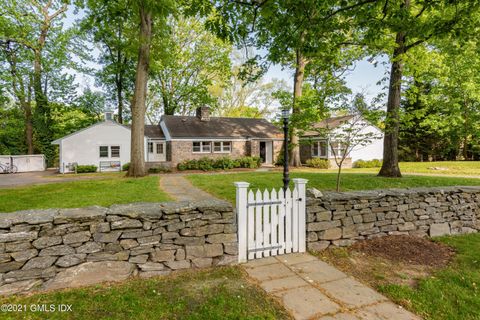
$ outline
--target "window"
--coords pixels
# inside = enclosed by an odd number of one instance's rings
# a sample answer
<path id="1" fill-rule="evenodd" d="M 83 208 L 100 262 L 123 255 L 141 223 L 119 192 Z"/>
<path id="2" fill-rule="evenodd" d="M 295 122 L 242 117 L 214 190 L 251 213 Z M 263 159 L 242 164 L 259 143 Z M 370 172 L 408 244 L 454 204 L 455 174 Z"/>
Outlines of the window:
<path id="1" fill-rule="evenodd" d="M 157 143 L 156 146 L 156 153 L 159 154 L 163 154 L 164 152 L 164 147 L 163 143 Z"/>
<path id="2" fill-rule="evenodd" d="M 148 151 L 149 153 L 153 153 L 153 143 L 152 142 L 148 142 Z"/>
<path id="3" fill-rule="evenodd" d="M 99 154 L 100 158 L 108 158 L 108 146 L 100 146 L 99 149 Z"/>
<path id="4" fill-rule="evenodd" d="M 205 141 L 201 141 L 203 142 L 193 142 L 193 152 L 196 153 L 210 153 L 211 151 L 211 142 Z"/>
<path id="5" fill-rule="evenodd" d="M 231 152 L 231 142 L 227 141 L 222 141 L 224 142 L 214 142 L 214 152 L 220 152 L 227 153 Z"/>
<path id="6" fill-rule="evenodd" d="M 332 142 L 331 147 L 332 148 L 334 152 L 334 156 L 339 157 L 343 157 L 345 150 L 344 146 L 339 142 Z"/>
<path id="7" fill-rule="evenodd" d="M 312 147 L 312 157 L 327 157 L 327 148 L 328 148 L 326 140 L 319 140 L 321 141 L 317 141 L 313 142 Z"/>
<path id="8" fill-rule="evenodd" d="M 111 153 L 111 157 L 114 158 L 119 158 L 120 156 L 120 146 L 112 146 L 110 147 Z"/>

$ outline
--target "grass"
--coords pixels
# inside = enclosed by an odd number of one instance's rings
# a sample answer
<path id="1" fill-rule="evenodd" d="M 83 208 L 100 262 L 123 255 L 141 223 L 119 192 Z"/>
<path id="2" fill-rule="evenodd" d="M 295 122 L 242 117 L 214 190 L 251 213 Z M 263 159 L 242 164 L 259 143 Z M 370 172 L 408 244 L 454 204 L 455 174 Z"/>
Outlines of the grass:
<path id="1" fill-rule="evenodd" d="M 28 310 L 30 305 L 47 304 L 72 304 L 72 312 L 65 313 L 57 312 L 51 313 L 35 312 L 2 313 L 2 319 L 45 319 L 48 315 L 48 319 L 291 319 L 281 306 L 266 296 L 264 292 L 256 286 L 246 281 L 241 270 L 237 267 L 225 267 L 210 270 L 191 272 L 160 278 L 130 280 L 120 284 L 100 285 L 79 289 L 73 289 L 29 296 L 19 296 L 0 299 L 1 304 L 17 304 L 26 305 Z"/>
<path id="2" fill-rule="evenodd" d="M 17 187 L 9 189 L 0 189 L 0 212 L 7 212 L 30 209 L 59 208 L 69 208 L 82 207 L 94 205 L 107 206 L 114 204 L 137 202 L 159 202 L 171 200 L 163 191 L 159 190 L 159 176 L 150 176 L 142 178 L 126 178 L 120 175 L 102 179 L 96 180 L 84 180 L 37 185 L 25 187 Z"/>
<path id="3" fill-rule="evenodd" d="M 367 283 L 394 301 L 426 319 L 433 320 L 469 320 L 480 319 L 480 258 L 478 254 L 480 250 L 480 233 L 443 237 L 435 239 L 454 248 L 457 254 L 447 267 L 436 269 L 423 266 L 397 262 L 374 256 L 366 255 L 360 252 L 346 250 L 342 248 L 330 250 L 320 253 L 320 257 L 347 273 Z"/>
<path id="4" fill-rule="evenodd" d="M 343 173 L 341 180 L 341 191 L 394 188 L 421 187 L 447 186 L 460 185 L 480 185 L 480 179 L 470 178 L 448 177 L 412 176 L 405 176 L 402 178 L 381 178 L 373 174 L 351 173 Z M 278 188 L 282 186 L 282 173 L 276 172 L 251 172 L 247 173 L 223 174 L 204 175 L 200 174 L 186 176 L 194 185 L 220 198 L 233 202 L 235 201 L 235 188 L 233 184 L 236 181 L 245 181 L 250 183 L 251 188 L 259 188 L 263 190 L 265 188 Z M 331 172 L 324 173 L 302 172 L 292 172 L 290 178 L 304 178 L 309 180 L 307 187 L 312 187 L 322 190 L 335 190 L 336 174 Z"/>
<path id="5" fill-rule="evenodd" d="M 479 176 L 480 176 L 480 161 L 439 161 L 437 162 L 400 162 L 399 164 L 401 172 L 405 174 L 418 174 L 441 175 Z M 359 172 L 378 173 L 380 168 L 354 168 L 350 169 L 344 169 L 348 172 Z M 435 170 L 431 168 L 440 168 L 444 170 Z"/>
<path id="6" fill-rule="evenodd" d="M 434 273 L 430 276 L 419 281 L 416 288 L 412 288 L 408 286 L 395 284 L 380 286 L 380 291 L 386 294 L 396 302 L 400 303 L 428 319 L 460 319 L 464 320 L 471 319 L 480 319 L 480 259 L 478 254 L 480 251 L 480 234 L 471 234 L 466 235 L 441 238 L 437 240 L 456 248 L 457 255 L 453 263 L 448 267 Z"/>

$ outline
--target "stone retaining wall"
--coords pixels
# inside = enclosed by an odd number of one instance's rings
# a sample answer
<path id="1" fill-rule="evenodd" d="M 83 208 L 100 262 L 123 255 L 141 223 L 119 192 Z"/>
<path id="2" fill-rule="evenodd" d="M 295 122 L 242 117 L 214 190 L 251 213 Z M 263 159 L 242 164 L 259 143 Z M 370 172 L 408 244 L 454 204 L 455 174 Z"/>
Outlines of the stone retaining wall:
<path id="1" fill-rule="evenodd" d="M 392 235 L 408 234 L 418 236 L 435 236 L 475 232 L 480 231 L 480 187 L 446 187 L 444 188 L 422 188 L 381 190 L 339 193 L 310 190 L 307 200 L 307 247 L 312 250 L 319 251 L 331 246 L 348 246 L 357 240 Z"/>
<path id="2" fill-rule="evenodd" d="M 0 213 L 0 294 L 10 294 L 33 289 L 53 289 L 83 285 L 104 281 L 120 280 L 137 275 L 144 277 L 167 274 L 173 270 L 192 268 L 198 268 L 235 263 L 237 259 L 237 249 L 236 220 L 231 204 L 218 201 L 204 201 L 193 203 L 141 203 L 122 205 L 114 205 L 108 208 L 94 207 L 75 209 L 58 209 L 22 211 L 9 213 Z"/>

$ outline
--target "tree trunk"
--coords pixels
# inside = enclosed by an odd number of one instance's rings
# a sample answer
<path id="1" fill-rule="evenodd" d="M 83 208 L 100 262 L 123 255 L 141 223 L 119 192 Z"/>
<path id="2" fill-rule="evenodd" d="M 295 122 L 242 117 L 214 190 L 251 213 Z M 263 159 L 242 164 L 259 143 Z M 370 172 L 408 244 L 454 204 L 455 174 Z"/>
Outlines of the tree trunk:
<path id="1" fill-rule="evenodd" d="M 123 80 L 120 75 L 120 79 L 117 85 L 117 91 L 118 109 L 118 123 L 123 124 L 123 111 L 124 107 L 123 102 L 123 97 L 122 90 Z"/>
<path id="2" fill-rule="evenodd" d="M 342 162 L 339 166 L 338 164 L 338 168 L 336 180 L 336 192 L 340 192 L 340 184 L 341 172 L 343 163 Z"/>
<path id="3" fill-rule="evenodd" d="M 296 50 L 296 67 L 294 79 L 293 107 L 293 113 L 299 113 L 302 111 L 298 109 L 297 103 L 298 99 L 302 96 L 302 89 L 304 80 L 304 76 L 306 61 L 300 49 Z M 301 166 L 300 151 L 299 139 L 298 132 L 295 128 L 291 128 L 291 137 L 290 142 L 292 146 L 290 153 L 290 165 L 296 167 Z"/>
<path id="4" fill-rule="evenodd" d="M 386 177 L 401 177 L 398 161 L 398 146 L 399 124 L 399 112 L 401 100 L 401 84 L 404 64 L 402 55 L 405 53 L 405 32 L 398 32 L 396 38 L 396 47 L 393 54 L 393 62 L 391 66 L 389 89 L 387 107 L 387 112 L 385 126 L 384 146 L 383 155 L 383 164 L 378 175 Z"/>
<path id="5" fill-rule="evenodd" d="M 146 8 L 144 2 L 140 6 L 140 37 L 141 41 L 139 49 L 134 92 L 131 109 L 132 115 L 131 138 L 131 161 L 128 173 L 128 176 L 135 177 L 140 177 L 146 175 L 144 156 L 144 132 L 146 105 L 146 98 L 148 77 L 150 53 L 150 49 L 152 34 L 152 13 Z"/>

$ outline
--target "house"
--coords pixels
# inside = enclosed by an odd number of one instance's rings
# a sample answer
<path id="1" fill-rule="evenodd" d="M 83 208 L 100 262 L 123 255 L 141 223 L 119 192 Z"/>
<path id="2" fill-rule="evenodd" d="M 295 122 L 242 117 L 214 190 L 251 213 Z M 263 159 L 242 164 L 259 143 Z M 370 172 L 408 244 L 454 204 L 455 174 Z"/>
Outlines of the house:
<path id="1" fill-rule="evenodd" d="M 341 132 L 352 125 L 354 120 L 363 124 L 359 132 L 362 134 L 368 134 L 376 137 L 368 145 L 354 147 L 347 156 L 344 163 L 344 167 L 352 167 L 353 163 L 358 160 L 362 160 L 383 159 L 383 132 L 375 126 L 367 122 L 362 118 L 359 119 L 352 115 L 346 115 L 329 118 L 320 122 L 316 123 L 312 126 L 312 130 L 307 131 L 301 136 L 300 151 L 301 162 L 305 164 L 308 159 L 315 158 L 329 159 L 331 167 L 336 167 L 335 156 L 341 157 L 344 148 L 341 141 L 333 141 L 326 135 L 322 134 L 322 130 L 330 130 L 335 133 Z M 334 149 L 335 153 L 331 151 Z"/>
<path id="2" fill-rule="evenodd" d="M 265 165 L 273 165 L 282 148 L 283 142 L 283 134 L 276 126 L 264 119 L 211 117 L 209 107 L 202 107 L 197 109 L 196 116 L 184 116 L 162 115 L 159 125 L 145 125 L 145 160 L 148 167 L 162 165 L 172 167 L 185 160 L 196 159 L 204 157 L 216 158 L 227 156 L 234 158 L 246 156 L 259 156 Z M 116 170 L 130 161 L 130 150 L 131 132 L 129 127 L 115 122 L 111 112 L 105 112 L 105 121 L 103 121 L 51 142 L 59 146 L 59 169 L 61 173 L 71 171 L 73 162 L 79 165 L 96 165 L 101 170 Z"/>

